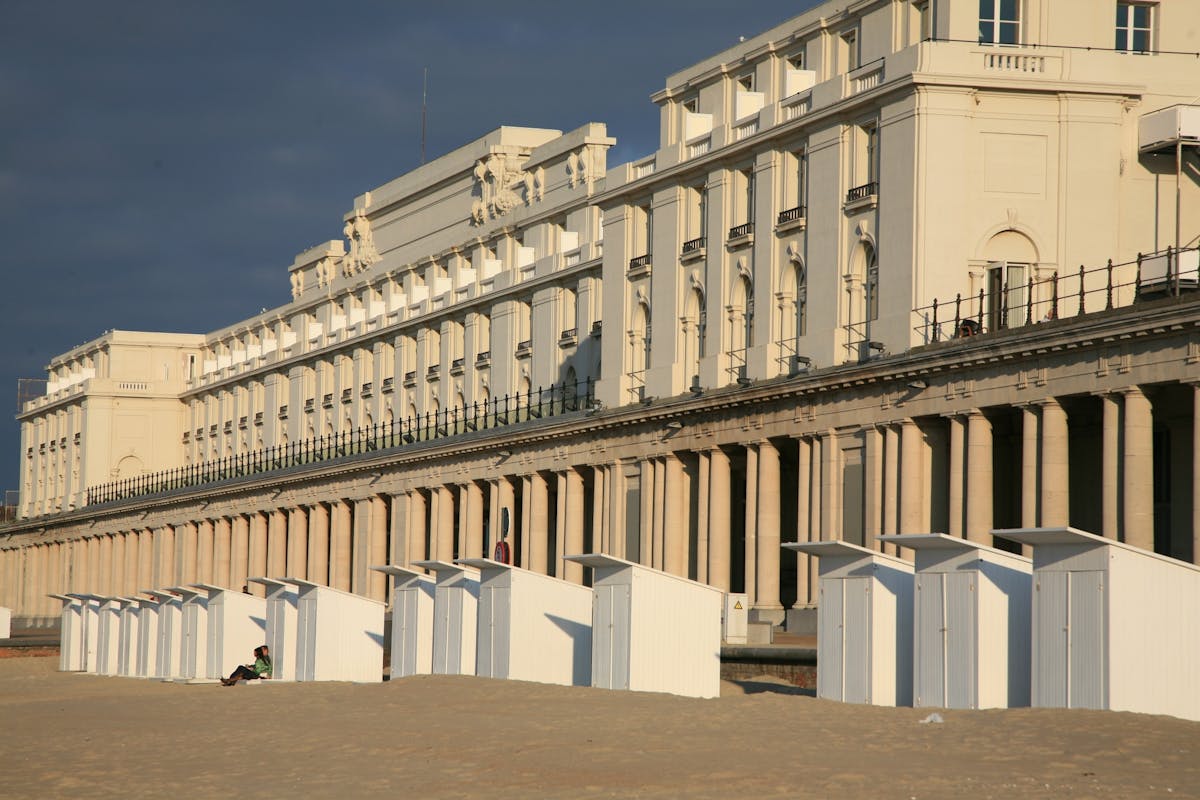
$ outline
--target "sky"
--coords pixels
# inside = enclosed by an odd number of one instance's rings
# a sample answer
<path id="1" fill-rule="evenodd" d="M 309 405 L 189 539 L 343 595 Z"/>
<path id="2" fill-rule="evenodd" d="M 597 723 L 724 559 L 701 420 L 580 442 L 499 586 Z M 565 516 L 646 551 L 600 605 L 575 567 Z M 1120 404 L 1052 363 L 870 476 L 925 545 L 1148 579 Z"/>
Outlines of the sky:
<path id="1" fill-rule="evenodd" d="M 342 218 L 356 196 L 420 165 L 422 73 L 428 68 L 427 158 L 431 160 L 503 124 L 571 130 L 587 122 L 604 122 L 618 143 L 609 154 L 610 167 L 649 154 L 657 147 L 657 109 L 648 99 L 671 74 L 807 10 L 815 0 L 608 0 L 604 3 L 520 0 L 505 3 L 351 0 L 335 3 L 211 0 L 184 3 L 173 0 L 4 0 L 0 31 L 0 325 L 0 409 L 0 490 L 18 488 L 20 429 L 15 419 L 17 378 L 43 378 L 50 359 L 111 329 L 206 333 L 291 300 L 287 269 L 296 254 L 315 243 L 341 236 Z"/>

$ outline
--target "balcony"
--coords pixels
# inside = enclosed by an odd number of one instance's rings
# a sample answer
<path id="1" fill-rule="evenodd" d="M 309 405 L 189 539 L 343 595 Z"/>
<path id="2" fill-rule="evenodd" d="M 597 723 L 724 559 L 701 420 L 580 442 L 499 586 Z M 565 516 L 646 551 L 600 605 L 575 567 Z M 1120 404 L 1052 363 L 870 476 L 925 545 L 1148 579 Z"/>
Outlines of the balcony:
<path id="1" fill-rule="evenodd" d="M 279 406 L 278 413 L 278 418 L 285 421 L 288 417 L 288 405 L 284 404 Z"/>
<path id="2" fill-rule="evenodd" d="M 490 365 L 491 357 L 490 350 L 480 351 L 477 355 L 475 363 L 476 367 L 486 367 Z"/>
<path id="3" fill-rule="evenodd" d="M 209 436 L 214 437 L 218 436 L 218 426 L 215 424 L 209 426 Z"/>
<path id="4" fill-rule="evenodd" d="M 523 340 L 517 344 L 516 352 L 515 354 L 517 358 L 528 358 L 531 356 L 532 348 L 532 340 Z"/>
<path id="5" fill-rule="evenodd" d="M 371 397 L 373 393 L 373 382 L 366 382 L 361 385 L 360 393 L 363 398 Z"/>
<path id="6" fill-rule="evenodd" d="M 450 374 L 456 376 L 464 374 L 464 369 L 465 359 L 461 357 L 452 360 L 450 368 Z"/>
<path id="7" fill-rule="evenodd" d="M 327 393 L 323 395 L 322 402 L 322 407 L 328 409 L 333 407 L 333 393 Z"/>
<path id="8" fill-rule="evenodd" d="M 202 427 L 195 430 L 194 436 L 196 440 L 202 440 L 204 437 L 204 430 Z"/>
<path id="9" fill-rule="evenodd" d="M 743 224 L 735 226 L 729 229 L 727 236 L 726 246 L 731 249 L 749 245 L 753 243 L 754 224 L 751 221 Z"/>
<path id="10" fill-rule="evenodd" d="M 796 207 L 782 211 L 777 215 L 776 226 L 775 225 L 776 232 L 783 232 L 798 229 L 804 229 L 806 226 L 806 208 L 803 204 Z"/>
<path id="11" fill-rule="evenodd" d="M 561 347 L 569 347 L 577 344 L 578 336 L 578 331 L 576 327 L 562 330 L 557 344 Z"/>
<path id="12" fill-rule="evenodd" d="M 438 380 L 440 376 L 440 364 L 433 364 L 428 366 L 426 374 L 427 380 Z"/>
<path id="13" fill-rule="evenodd" d="M 223 429 L 224 434 L 231 434 L 233 427 L 232 419 L 224 422 Z"/>
<path id="14" fill-rule="evenodd" d="M 315 399 L 311 398 L 306 399 L 304 408 L 305 412 L 310 413 L 314 412 L 315 404 Z"/>
<path id="15" fill-rule="evenodd" d="M 602 332 L 602 320 L 598 320 L 593 322 L 590 333 L 594 337 L 599 337 Z"/>
<path id="16" fill-rule="evenodd" d="M 254 416 L 254 425 L 259 427 L 263 425 L 264 417 L 264 412 L 256 412 Z"/>
<path id="17" fill-rule="evenodd" d="M 642 275 L 648 275 L 651 270 L 651 254 L 644 254 L 630 259 L 627 273 L 629 277 L 636 277 Z"/>
<path id="18" fill-rule="evenodd" d="M 877 195 L 878 187 L 878 183 L 873 181 L 853 188 L 847 191 L 846 202 L 848 204 L 867 199 L 873 195 Z"/>
<path id="19" fill-rule="evenodd" d="M 394 377 L 387 377 L 382 380 L 381 392 L 386 394 L 393 392 L 394 388 Z"/>
<path id="20" fill-rule="evenodd" d="M 341 401 L 343 404 L 352 402 L 353 396 L 353 392 L 351 388 L 347 388 L 341 391 Z"/>
<path id="21" fill-rule="evenodd" d="M 684 242 L 681 249 L 681 261 L 686 262 L 702 258 L 705 254 L 706 246 L 706 238 L 702 236 Z"/>
<path id="22" fill-rule="evenodd" d="M 402 380 L 404 386 L 410 388 L 414 387 L 416 382 L 416 370 L 405 372 Z"/>
<path id="23" fill-rule="evenodd" d="M 238 426 L 239 430 L 246 430 L 248 427 L 248 416 L 241 416 L 238 422 Z"/>

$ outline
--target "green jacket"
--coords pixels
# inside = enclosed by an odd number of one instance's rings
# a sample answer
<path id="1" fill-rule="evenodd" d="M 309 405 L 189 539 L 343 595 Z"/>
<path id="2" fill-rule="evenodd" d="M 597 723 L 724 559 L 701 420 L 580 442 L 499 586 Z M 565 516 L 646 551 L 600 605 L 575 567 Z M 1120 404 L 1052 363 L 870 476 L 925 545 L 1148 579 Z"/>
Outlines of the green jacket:
<path id="1" fill-rule="evenodd" d="M 258 657 L 253 666 L 253 671 L 260 677 L 271 677 L 272 669 L 271 663 L 269 657 Z"/>

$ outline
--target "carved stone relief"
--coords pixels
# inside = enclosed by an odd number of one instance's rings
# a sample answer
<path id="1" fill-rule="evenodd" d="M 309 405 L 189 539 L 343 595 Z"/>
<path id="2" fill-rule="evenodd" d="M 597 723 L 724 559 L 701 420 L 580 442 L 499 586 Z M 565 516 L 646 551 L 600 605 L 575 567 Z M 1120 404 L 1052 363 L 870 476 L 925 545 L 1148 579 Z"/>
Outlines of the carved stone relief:
<path id="1" fill-rule="evenodd" d="M 363 271 L 378 262 L 380 258 L 374 244 L 370 222 L 364 213 L 359 210 L 354 217 L 346 222 L 343 232 L 348 244 L 348 251 L 341 259 L 342 274 L 348 277 Z M 332 281 L 332 274 L 328 277 Z"/>
<path id="2" fill-rule="evenodd" d="M 478 195 L 472 205 L 471 217 L 476 224 L 483 224 L 490 218 L 496 218 L 504 215 L 521 203 L 517 190 L 524 186 L 527 191 L 537 187 L 530 184 L 517 156 L 501 154 L 493 154 L 478 162 L 473 172 Z"/>

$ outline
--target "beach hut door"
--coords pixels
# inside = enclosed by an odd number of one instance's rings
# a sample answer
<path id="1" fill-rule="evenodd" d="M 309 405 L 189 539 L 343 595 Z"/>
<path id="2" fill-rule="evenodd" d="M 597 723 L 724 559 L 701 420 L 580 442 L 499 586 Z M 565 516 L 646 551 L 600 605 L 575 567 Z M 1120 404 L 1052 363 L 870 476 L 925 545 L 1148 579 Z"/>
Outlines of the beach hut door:
<path id="1" fill-rule="evenodd" d="M 592 657 L 593 678 L 592 685 L 600 688 L 621 689 L 630 689 L 629 670 L 631 625 L 630 610 L 631 586 L 627 584 L 597 586 L 594 590 L 594 643 Z"/>
<path id="2" fill-rule="evenodd" d="M 1044 572 L 1039 574 L 1035 583 L 1035 602 L 1038 607 L 1034 618 L 1037 629 L 1035 633 L 1034 674 L 1037 684 L 1034 688 L 1035 705 L 1047 707 L 1102 709 L 1107 707 L 1104 695 L 1105 646 L 1103 588 L 1104 573 L 1100 571 Z"/>

